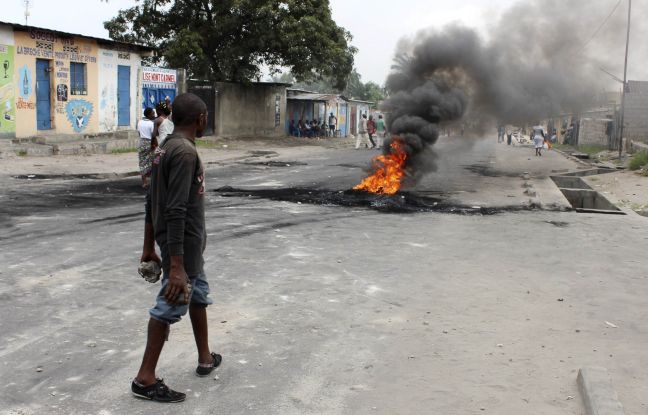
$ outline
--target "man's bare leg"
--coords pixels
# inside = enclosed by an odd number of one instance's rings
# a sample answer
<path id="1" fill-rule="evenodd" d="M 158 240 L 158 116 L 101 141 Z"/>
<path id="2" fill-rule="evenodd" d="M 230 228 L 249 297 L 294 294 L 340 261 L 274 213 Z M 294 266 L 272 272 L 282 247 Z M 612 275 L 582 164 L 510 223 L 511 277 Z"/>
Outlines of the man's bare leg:
<path id="1" fill-rule="evenodd" d="M 213 359 L 210 353 L 208 334 L 208 326 L 206 308 L 207 307 L 191 305 L 189 308 L 190 319 L 198 352 L 199 364 L 212 364 Z"/>
<path id="2" fill-rule="evenodd" d="M 156 376 L 155 372 L 159 357 L 167 337 L 168 324 L 152 318 L 149 319 L 148 329 L 147 342 L 141 366 L 137 375 L 136 380 L 139 384 L 146 386 L 154 384 L 156 381 Z"/>

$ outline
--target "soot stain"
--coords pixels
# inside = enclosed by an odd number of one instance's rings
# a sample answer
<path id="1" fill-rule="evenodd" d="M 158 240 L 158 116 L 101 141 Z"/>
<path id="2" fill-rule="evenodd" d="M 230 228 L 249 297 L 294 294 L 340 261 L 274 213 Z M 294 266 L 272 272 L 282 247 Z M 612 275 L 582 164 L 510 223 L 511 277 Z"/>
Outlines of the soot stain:
<path id="1" fill-rule="evenodd" d="M 145 193 L 138 178 L 128 178 L 110 181 L 102 180 L 87 182 L 67 182 L 63 184 L 52 183 L 47 189 L 33 188 L 16 189 L 9 192 L 5 201 L 0 204 L 0 215 L 5 213 L 11 216 L 21 216 L 66 209 L 76 209 L 100 207 L 122 206 L 127 203 L 140 202 L 144 204 Z"/>
<path id="2" fill-rule="evenodd" d="M 274 151 L 262 150 L 255 150 L 251 151 L 246 152 L 253 157 L 275 156 L 280 155 L 278 153 Z"/>
<path id="3" fill-rule="evenodd" d="M 88 180 L 100 180 L 109 179 L 116 176 L 113 174 L 25 174 L 21 175 L 15 175 L 11 177 L 18 180 Z M 135 176 L 139 174 L 135 172 L 133 173 L 127 173 L 124 177 Z"/>
<path id="4" fill-rule="evenodd" d="M 520 177 L 520 174 L 516 173 L 512 173 L 499 171 L 492 168 L 488 166 L 477 164 L 463 166 L 464 169 L 473 173 L 486 177 Z"/>
<path id="5" fill-rule="evenodd" d="M 499 213 L 534 210 L 527 206 L 515 206 L 496 208 L 458 205 L 448 203 L 445 199 L 418 195 L 414 193 L 403 191 L 393 195 L 381 195 L 353 190 L 338 191 L 317 189 L 301 188 L 257 189 L 243 189 L 226 186 L 213 190 L 224 197 L 251 197 L 255 198 L 306 204 L 328 206 L 355 207 L 363 207 L 386 213 L 403 213 L 434 212 L 469 215 L 494 215 Z"/>
<path id="6" fill-rule="evenodd" d="M 308 164 L 303 162 L 289 161 L 267 161 L 265 162 L 243 162 L 238 164 L 256 166 L 279 167 L 305 166 Z"/>
<path id="7" fill-rule="evenodd" d="M 560 228 L 564 228 L 568 226 L 569 226 L 569 224 L 568 222 L 558 221 L 544 221 L 547 223 L 555 226 Z"/>
<path id="8" fill-rule="evenodd" d="M 343 163 L 339 164 L 336 164 L 332 166 L 335 167 L 352 168 L 355 169 L 365 169 L 365 167 L 352 164 L 348 164 Z"/>

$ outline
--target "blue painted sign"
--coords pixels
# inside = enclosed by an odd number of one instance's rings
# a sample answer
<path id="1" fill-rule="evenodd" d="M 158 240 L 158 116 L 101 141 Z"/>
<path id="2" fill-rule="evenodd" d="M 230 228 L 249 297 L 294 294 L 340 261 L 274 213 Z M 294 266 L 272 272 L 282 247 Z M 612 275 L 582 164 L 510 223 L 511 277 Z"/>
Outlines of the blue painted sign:
<path id="1" fill-rule="evenodd" d="M 92 115 L 93 111 L 93 105 L 89 102 L 85 100 L 75 100 L 69 101 L 66 105 L 66 111 L 67 117 L 71 124 L 75 132 L 82 132 L 87 126 Z"/>
<path id="2" fill-rule="evenodd" d="M 27 65 L 25 65 L 19 69 L 19 83 L 18 88 L 20 97 L 28 101 L 33 91 L 33 82 L 32 75 Z"/>

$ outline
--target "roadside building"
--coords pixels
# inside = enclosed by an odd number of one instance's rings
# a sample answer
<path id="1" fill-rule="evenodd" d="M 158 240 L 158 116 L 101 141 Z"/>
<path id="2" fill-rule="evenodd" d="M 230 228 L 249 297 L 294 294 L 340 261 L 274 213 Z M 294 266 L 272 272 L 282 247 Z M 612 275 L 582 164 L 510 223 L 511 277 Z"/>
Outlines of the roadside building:
<path id="1" fill-rule="evenodd" d="M 187 79 L 182 70 L 178 71 L 177 91 L 190 92 L 199 96 L 206 103 L 208 114 L 207 127 L 204 135 L 213 135 L 217 137 L 235 138 L 256 137 L 279 137 L 285 135 L 284 130 L 286 103 L 286 90 L 291 84 L 272 82 L 215 82 L 204 79 Z"/>
<path id="2" fill-rule="evenodd" d="M 141 99 L 141 59 L 153 53 L 151 48 L 75 34 L 10 23 L 0 22 L 0 128 L 0 137 L 21 138 L 66 136 L 80 137 L 124 130 L 134 130 L 138 119 Z"/>
<path id="3" fill-rule="evenodd" d="M 628 81 L 625 97 L 624 132 L 624 137 L 636 141 L 648 143 L 648 81 Z"/>
<path id="4" fill-rule="evenodd" d="M 295 89 L 289 89 L 287 93 L 287 115 L 284 127 L 288 135 L 290 122 L 293 121 L 297 124 L 299 120 L 317 120 L 319 124 L 328 124 L 328 118 L 332 112 L 337 119 L 336 136 L 345 137 L 348 135 L 348 104 L 342 96 L 334 94 L 322 94 L 314 92 Z"/>
<path id="5" fill-rule="evenodd" d="M 237 83 L 232 82 L 216 82 L 213 86 L 215 98 L 214 103 L 207 102 L 208 110 L 213 107 L 213 126 L 214 134 L 219 137 L 279 137 L 285 135 L 284 131 L 286 100 L 286 89 L 289 84 L 269 82 Z"/>

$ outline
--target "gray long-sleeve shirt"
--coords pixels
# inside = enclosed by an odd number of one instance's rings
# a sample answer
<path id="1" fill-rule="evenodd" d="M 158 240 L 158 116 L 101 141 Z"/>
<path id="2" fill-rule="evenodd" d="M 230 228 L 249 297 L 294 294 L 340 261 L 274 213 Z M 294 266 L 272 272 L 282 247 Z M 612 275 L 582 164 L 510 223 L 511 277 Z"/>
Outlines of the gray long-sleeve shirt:
<path id="1" fill-rule="evenodd" d="M 194 143 L 181 135 L 171 134 L 166 139 L 163 146 L 159 147 L 154 157 L 151 182 L 146 202 L 146 222 L 152 223 L 156 241 L 162 253 L 162 266 L 167 272 L 170 267 L 170 256 L 182 255 L 186 272 L 190 277 L 202 273 L 204 264 L 203 255 L 206 243 L 204 207 L 204 169 L 196 150 Z"/>

